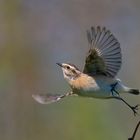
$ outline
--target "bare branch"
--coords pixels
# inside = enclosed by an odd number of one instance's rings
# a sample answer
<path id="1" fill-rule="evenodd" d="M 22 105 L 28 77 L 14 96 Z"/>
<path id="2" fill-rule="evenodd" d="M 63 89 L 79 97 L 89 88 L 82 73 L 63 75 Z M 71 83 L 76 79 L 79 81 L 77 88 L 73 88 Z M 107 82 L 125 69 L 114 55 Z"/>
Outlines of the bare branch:
<path id="1" fill-rule="evenodd" d="M 136 133 L 140 124 L 140 120 L 137 125 L 131 138 L 128 138 L 128 140 L 134 140 Z"/>

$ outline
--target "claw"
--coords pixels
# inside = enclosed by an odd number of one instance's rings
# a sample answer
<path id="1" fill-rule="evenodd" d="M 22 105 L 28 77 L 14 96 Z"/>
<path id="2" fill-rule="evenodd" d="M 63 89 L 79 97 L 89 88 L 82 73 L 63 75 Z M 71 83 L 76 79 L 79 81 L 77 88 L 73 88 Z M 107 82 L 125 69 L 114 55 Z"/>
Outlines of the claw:
<path id="1" fill-rule="evenodd" d="M 133 105 L 131 108 L 134 113 L 134 117 L 135 116 L 139 113 L 137 112 L 138 110 L 140 105 L 138 103 L 137 105 L 133 107 Z"/>
<path id="2" fill-rule="evenodd" d="M 110 97 L 107 99 L 111 99 L 115 98 L 113 99 L 121 100 L 123 102 L 133 111 L 134 115 L 134 116 L 139 115 L 137 112 L 139 108 L 140 105 L 138 103 L 136 106 L 132 106 L 129 104 L 122 98 L 118 96 L 112 96 L 114 97 Z"/>

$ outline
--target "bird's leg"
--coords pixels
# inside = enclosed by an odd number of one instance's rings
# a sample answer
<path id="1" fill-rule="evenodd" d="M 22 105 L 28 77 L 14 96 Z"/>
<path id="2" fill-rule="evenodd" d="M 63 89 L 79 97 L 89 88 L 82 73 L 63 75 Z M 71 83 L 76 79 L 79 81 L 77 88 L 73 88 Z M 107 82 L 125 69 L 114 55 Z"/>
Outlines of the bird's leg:
<path id="1" fill-rule="evenodd" d="M 119 93 L 115 90 L 117 89 L 115 89 L 118 83 L 117 81 L 116 83 L 111 85 L 111 90 L 112 96 L 116 96 L 114 95 L 114 91 L 119 97 Z"/>
<path id="2" fill-rule="evenodd" d="M 125 101 L 125 100 L 120 97 L 119 97 L 121 101 L 122 100 L 128 107 L 130 107 L 134 113 L 134 116 L 136 116 L 138 110 L 139 104 L 138 104 L 134 106 L 132 106 Z M 118 94 L 119 96 L 119 91 L 118 93 L 114 88 L 114 92 Z"/>
<path id="3" fill-rule="evenodd" d="M 118 83 L 117 81 L 116 83 L 111 85 L 112 88 L 111 91 L 113 97 L 110 98 L 114 98 L 122 101 L 130 108 L 131 108 L 134 113 L 134 117 L 137 113 L 138 107 L 140 105 L 132 106 L 129 104 L 123 99 L 119 96 L 119 93 L 119 92 L 115 90 L 117 89 L 115 89 Z M 118 96 L 114 96 L 116 95 L 114 94 L 115 92 Z"/>
<path id="4" fill-rule="evenodd" d="M 136 116 L 138 108 L 139 105 L 133 106 L 132 106 L 126 102 L 123 98 L 117 96 L 113 96 L 108 98 L 109 99 L 115 99 L 120 100 L 126 104 L 130 109 L 131 107 L 132 112 L 133 110 L 134 116 Z"/>

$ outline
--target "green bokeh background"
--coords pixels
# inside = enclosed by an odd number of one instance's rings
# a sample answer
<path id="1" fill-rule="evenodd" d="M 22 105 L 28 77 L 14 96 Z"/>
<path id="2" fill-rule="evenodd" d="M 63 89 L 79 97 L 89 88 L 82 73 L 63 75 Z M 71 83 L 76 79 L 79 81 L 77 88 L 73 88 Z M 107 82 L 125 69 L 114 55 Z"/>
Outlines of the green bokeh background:
<path id="1" fill-rule="evenodd" d="M 3 140 L 127 140 L 127 138 L 131 136 L 139 117 L 134 117 L 132 111 L 121 102 L 113 100 L 104 100 L 70 97 L 60 102 L 49 105 L 41 105 L 37 103 L 32 99 L 31 95 L 35 93 L 64 93 L 70 90 L 68 84 L 63 80 L 63 76 L 60 68 L 56 66 L 55 62 L 70 62 L 75 64 L 82 70 L 84 59 L 89 48 L 86 37 L 86 30 L 92 26 L 96 26 L 98 25 L 105 26 L 111 30 L 120 41 L 123 55 L 123 63 L 122 68 L 118 75 L 127 85 L 138 88 L 140 89 L 140 75 L 139 77 L 140 67 L 140 4 L 139 0 L 119 0 L 115 1 L 111 0 L 41 0 L 0 0 L 0 139 Z M 123 96 L 130 104 L 134 105 L 140 102 L 140 96 L 127 95 L 123 94 Z M 140 132 L 138 132 L 136 140 L 139 140 Z"/>

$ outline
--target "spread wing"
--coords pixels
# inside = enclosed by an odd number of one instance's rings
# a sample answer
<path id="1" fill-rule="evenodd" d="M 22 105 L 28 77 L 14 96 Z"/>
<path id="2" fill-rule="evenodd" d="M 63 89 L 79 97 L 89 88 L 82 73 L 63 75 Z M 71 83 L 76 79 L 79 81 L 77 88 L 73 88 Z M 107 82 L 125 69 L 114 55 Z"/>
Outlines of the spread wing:
<path id="1" fill-rule="evenodd" d="M 98 26 L 97 28 L 91 27 L 91 28 L 90 32 L 88 29 L 87 34 L 87 36 L 90 47 L 90 49 L 86 58 L 85 62 L 84 71 L 82 72 L 92 75 L 105 75 L 109 77 L 115 77 L 119 70 L 121 66 L 122 60 L 122 58 L 120 44 L 113 34 L 108 30 L 104 27 L 102 28 Z"/>

